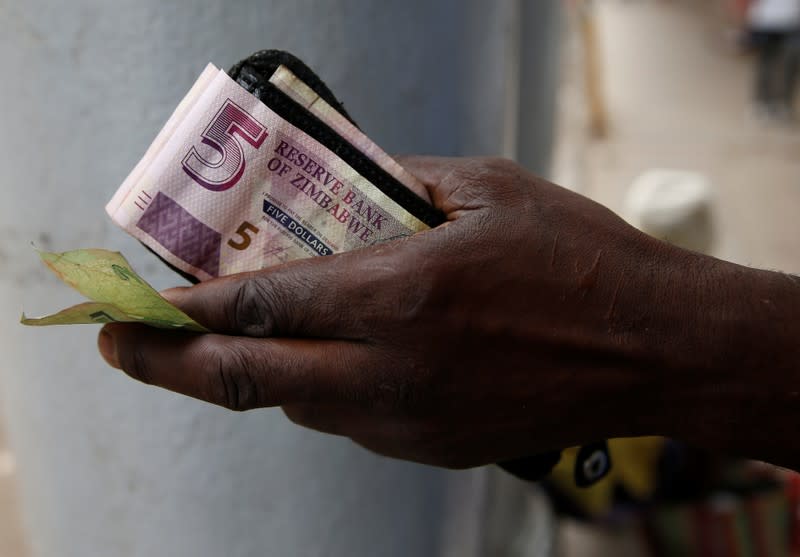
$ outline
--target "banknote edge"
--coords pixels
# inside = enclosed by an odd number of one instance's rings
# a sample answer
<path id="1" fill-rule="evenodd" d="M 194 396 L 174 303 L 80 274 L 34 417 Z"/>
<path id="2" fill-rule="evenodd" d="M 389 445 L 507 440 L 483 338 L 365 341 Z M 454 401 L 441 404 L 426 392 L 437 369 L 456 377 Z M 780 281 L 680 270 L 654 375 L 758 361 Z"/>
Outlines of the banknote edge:
<path id="1" fill-rule="evenodd" d="M 216 77 L 220 70 L 213 63 L 209 63 L 185 95 L 149 146 L 142 157 L 134 168 L 128 175 L 106 205 L 105 209 L 108 215 L 113 219 L 116 212 L 123 203 L 132 189 L 155 159 L 155 155 L 169 140 L 202 96 L 203 92 Z"/>

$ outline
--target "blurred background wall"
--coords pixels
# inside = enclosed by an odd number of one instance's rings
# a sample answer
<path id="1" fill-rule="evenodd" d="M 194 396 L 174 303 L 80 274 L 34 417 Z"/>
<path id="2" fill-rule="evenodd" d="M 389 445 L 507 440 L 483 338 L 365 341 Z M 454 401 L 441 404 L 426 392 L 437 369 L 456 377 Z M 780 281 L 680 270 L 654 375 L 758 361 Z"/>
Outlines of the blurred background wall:
<path id="1" fill-rule="evenodd" d="M 83 247 L 102 247 L 124 251 L 135 267 L 159 289 L 177 284 L 180 279 L 109 222 L 103 207 L 208 61 L 224 68 L 260 48 L 282 48 L 293 52 L 318 71 L 369 135 L 390 152 L 517 155 L 541 171 L 546 166 L 555 79 L 552 45 L 558 31 L 558 2 L 454 0 L 329 1 L 249 0 L 115 0 L 28 1 L 0 0 L 0 59 L 5 74 L 0 80 L 0 184 L 5 197 L 0 206 L 0 387 L 3 420 L 16 458 L 27 545 L 39 556 L 383 555 L 477 555 L 481 550 L 487 481 L 484 470 L 454 473 L 378 458 L 342 440 L 302 430 L 288 423 L 279 410 L 232 413 L 133 382 L 104 365 L 95 350 L 96 327 L 26 329 L 15 323 L 22 309 L 33 315 L 59 309 L 78 300 L 43 269 L 30 245 L 58 251 Z M 520 118 L 541 118 L 538 127 L 519 130 Z"/>

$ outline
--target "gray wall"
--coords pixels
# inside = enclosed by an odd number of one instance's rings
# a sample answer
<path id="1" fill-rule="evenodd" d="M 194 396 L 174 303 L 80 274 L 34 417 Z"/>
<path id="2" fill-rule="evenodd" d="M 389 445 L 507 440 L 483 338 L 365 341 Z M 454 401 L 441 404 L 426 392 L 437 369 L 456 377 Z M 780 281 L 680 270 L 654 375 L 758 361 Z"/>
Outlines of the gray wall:
<path id="1" fill-rule="evenodd" d="M 484 484 L 482 471 L 454 473 L 378 458 L 344 441 L 293 427 L 277 409 L 235 414 L 133 382 L 104 365 L 95 352 L 95 326 L 27 330 L 15 323 L 21 310 L 40 315 L 79 300 L 41 267 L 29 243 L 54 251 L 94 246 L 120 250 L 160 289 L 180 280 L 108 221 L 102 209 L 208 60 L 224 67 L 263 47 L 290 49 L 318 71 L 369 135 L 391 152 L 446 154 L 509 154 L 529 148 L 507 133 L 508 123 L 519 114 L 515 100 L 525 76 L 519 72 L 520 16 L 525 10 L 518 1 L 398 1 L 114 0 L 26 1 L 0 0 L 0 123 L 0 186 L 5 195 L 0 207 L 0 382 L 4 419 L 20 464 L 26 525 L 37 556 L 93 556 L 348 555 L 472 555 L 478 551 Z M 534 135 L 546 146 L 550 131 L 542 126 Z M 533 19 L 528 27 L 539 29 L 548 22 Z M 552 91 L 552 75 L 539 90 Z"/>

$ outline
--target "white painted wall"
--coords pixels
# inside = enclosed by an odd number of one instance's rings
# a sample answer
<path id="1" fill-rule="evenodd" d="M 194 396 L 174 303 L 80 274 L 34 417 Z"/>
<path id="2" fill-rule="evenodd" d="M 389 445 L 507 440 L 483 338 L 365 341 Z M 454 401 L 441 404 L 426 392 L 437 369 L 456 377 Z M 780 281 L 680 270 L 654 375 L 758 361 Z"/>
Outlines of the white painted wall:
<path id="1" fill-rule="evenodd" d="M 224 68 L 255 50 L 268 47 L 289 49 L 318 71 L 368 133 L 391 152 L 455 154 L 501 153 L 509 96 L 509 41 L 521 11 L 518 1 L 310 0 L 69 0 L 0 0 L 0 192 L 0 382 L 3 414 L 19 463 L 27 528 L 36 556 L 340 556 L 475 555 L 479 551 L 483 472 L 454 473 L 378 458 L 340 439 L 323 436 L 292 426 L 277 409 L 235 414 L 136 383 L 105 366 L 95 351 L 96 326 L 26 329 L 15 323 L 22 308 L 34 315 L 63 307 L 79 299 L 41 268 L 29 242 L 54 251 L 93 246 L 122 250 L 141 273 L 161 289 L 180 280 L 105 218 L 103 207 L 208 60 Z"/>

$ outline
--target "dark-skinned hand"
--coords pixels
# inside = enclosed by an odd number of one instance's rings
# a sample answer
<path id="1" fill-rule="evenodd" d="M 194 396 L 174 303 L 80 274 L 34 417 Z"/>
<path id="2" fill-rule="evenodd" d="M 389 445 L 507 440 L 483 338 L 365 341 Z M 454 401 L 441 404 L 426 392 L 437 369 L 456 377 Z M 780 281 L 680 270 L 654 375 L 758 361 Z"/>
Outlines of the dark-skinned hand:
<path id="1" fill-rule="evenodd" d="M 446 224 L 407 238 L 344 254 L 297 261 L 262 271 L 233 275 L 166 292 L 167 298 L 215 333 L 209 334 L 170 332 L 129 324 L 107 324 L 100 334 L 100 349 L 107 361 L 139 380 L 235 410 L 280 406 L 291 420 L 303 426 L 346 437 L 380 454 L 447 467 L 466 467 L 515 458 L 612 436 L 655 434 L 683 435 L 727 449 L 746 449 L 718 431 L 731 425 L 741 396 L 714 402 L 714 410 L 703 410 L 720 379 L 729 356 L 746 362 L 748 353 L 730 346 L 738 338 L 720 325 L 718 310 L 738 295 L 717 287 L 719 280 L 745 277 L 748 270 L 668 246 L 637 231 L 601 205 L 532 175 L 505 159 L 402 158 L 401 163 L 427 186 L 433 204 L 447 214 Z M 744 282 L 771 284 L 779 279 L 762 277 Z M 729 377 L 735 392 L 746 390 L 736 377 Z M 699 339 L 700 330 L 719 341 Z"/>

